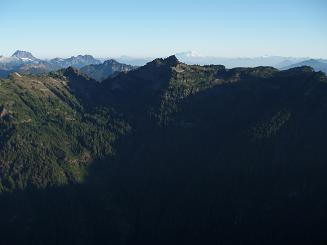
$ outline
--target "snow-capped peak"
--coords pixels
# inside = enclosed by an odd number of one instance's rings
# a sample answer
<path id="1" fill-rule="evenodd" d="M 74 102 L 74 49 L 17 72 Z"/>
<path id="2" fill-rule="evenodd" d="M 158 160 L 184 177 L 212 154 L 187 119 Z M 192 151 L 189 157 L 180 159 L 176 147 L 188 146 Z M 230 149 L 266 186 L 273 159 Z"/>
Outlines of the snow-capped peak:
<path id="1" fill-rule="evenodd" d="M 30 52 L 18 50 L 11 56 L 14 57 L 21 59 L 23 61 L 33 61 L 38 59 L 36 58 L 30 53 Z"/>
<path id="2" fill-rule="evenodd" d="M 25 62 L 32 61 L 34 61 L 32 59 L 28 58 L 20 58 L 21 60 Z"/>

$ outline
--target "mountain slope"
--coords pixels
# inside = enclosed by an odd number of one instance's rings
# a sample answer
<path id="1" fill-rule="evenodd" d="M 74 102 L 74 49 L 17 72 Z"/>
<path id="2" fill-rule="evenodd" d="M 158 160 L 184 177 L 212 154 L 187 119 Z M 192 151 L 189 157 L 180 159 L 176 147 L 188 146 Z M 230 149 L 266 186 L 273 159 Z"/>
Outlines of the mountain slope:
<path id="1" fill-rule="evenodd" d="M 260 244 L 258 240 L 268 244 L 273 244 L 279 241 L 286 244 L 291 241 L 311 239 L 323 240 L 327 237 L 317 230 L 327 219 L 323 206 L 327 203 L 326 198 L 320 199 L 327 188 L 324 178 L 327 170 L 325 165 L 326 157 L 324 147 L 326 143 L 327 84 L 326 76 L 321 73 L 316 73 L 309 67 L 297 68 L 281 72 L 271 67 L 247 68 L 226 70 L 222 67 L 209 67 L 187 66 L 178 62 L 159 60 L 135 71 L 103 82 L 109 83 L 112 90 L 120 93 L 119 102 L 126 105 L 126 112 L 130 108 L 135 133 L 130 147 L 122 146 L 119 174 L 111 176 L 109 183 L 117 183 L 122 178 L 127 181 L 119 188 L 113 190 L 117 199 L 122 198 L 120 192 L 128 192 L 118 206 L 133 202 L 133 207 L 128 206 L 126 210 L 137 230 L 136 234 L 132 234 L 132 238 L 144 243 L 144 237 L 152 242 L 160 243 L 163 234 L 171 241 L 189 243 L 196 241 L 202 242 Z M 275 231 L 273 239 L 271 235 L 271 229 Z M 312 217 L 320 217 L 319 221 Z"/>
<path id="2" fill-rule="evenodd" d="M 84 106 L 83 101 L 88 98 L 96 82 L 87 79 L 76 73 L 71 68 L 64 71 L 62 75 L 54 73 L 53 75 L 35 77 L 22 75 L 15 73 L 7 80 L 1 80 L 0 97 L 1 110 L 6 112 L 1 116 L 0 123 L 1 127 L 0 134 L 0 165 L 1 170 L 0 187 L 1 191 L 24 188 L 28 186 L 43 187 L 54 185 L 59 185 L 81 181 L 86 173 L 86 166 L 98 157 L 112 154 L 112 143 L 115 136 L 109 129 L 105 130 L 107 123 L 119 122 L 117 121 L 109 122 L 102 117 L 110 117 L 108 110 L 102 110 L 92 109 L 92 112 L 88 112 L 89 104 Z"/>
<path id="3" fill-rule="evenodd" d="M 82 67 L 80 70 L 82 73 L 100 82 L 111 76 L 120 72 L 127 72 L 131 70 L 136 69 L 136 67 L 120 63 L 114 60 L 108 60 L 101 64 L 93 64 L 86 66 Z"/>
<path id="4" fill-rule="evenodd" d="M 5 231 L 4 241 L 18 244 L 27 241 L 43 244 L 50 240 L 64 244 L 90 244 L 108 242 L 124 244 L 140 243 L 145 244 L 201 244 L 205 243 L 224 244 L 285 244 L 315 241 L 322 243 L 327 239 L 324 227 L 327 219 L 325 194 L 327 190 L 325 178 L 327 173 L 325 148 L 327 131 L 327 77 L 321 72 L 316 72 L 310 67 L 301 67 L 282 71 L 269 67 L 227 69 L 223 66 L 191 66 L 181 63 L 174 55 L 165 59 L 157 59 L 138 69 L 109 78 L 100 83 L 83 75 L 75 67 L 40 76 L 23 76 L 17 73 L 0 82 L 0 160 L 1 192 L 8 193 L 0 197 L 0 228 Z M 7 192 L 18 189 L 23 191 L 11 195 Z M 43 192 L 39 187 L 48 187 Z"/>

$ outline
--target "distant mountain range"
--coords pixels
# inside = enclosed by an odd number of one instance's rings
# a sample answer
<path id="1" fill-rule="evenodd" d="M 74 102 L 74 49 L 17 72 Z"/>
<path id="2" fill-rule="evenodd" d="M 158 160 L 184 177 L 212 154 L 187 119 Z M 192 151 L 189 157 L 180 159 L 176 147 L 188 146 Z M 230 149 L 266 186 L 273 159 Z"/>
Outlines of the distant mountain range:
<path id="1" fill-rule="evenodd" d="M 303 61 L 309 58 L 296 58 L 292 57 L 274 56 L 265 56 L 249 58 L 248 57 L 230 58 L 225 57 L 205 56 L 200 55 L 193 51 L 184 52 L 178 53 L 177 52 L 176 57 L 183 62 L 189 64 L 197 64 L 202 65 L 217 64 L 221 64 L 227 67 L 227 68 L 244 67 L 270 66 L 278 69 L 282 68 L 286 66 L 294 64 Z"/>
<path id="2" fill-rule="evenodd" d="M 311 59 L 307 60 L 297 63 L 283 67 L 283 69 L 287 70 L 288 69 L 296 67 L 306 66 L 310 66 L 311 67 L 316 71 L 321 71 L 327 74 L 327 60 L 321 59 Z"/>
<path id="3" fill-rule="evenodd" d="M 85 67 L 83 66 L 94 64 L 101 64 L 101 61 L 97 59 L 90 55 L 78 55 L 77 57 L 73 56 L 69 58 L 65 59 L 60 58 L 56 58 L 49 61 L 50 64 L 56 67 L 61 68 L 65 68 L 70 66 L 78 68 Z"/>
<path id="4" fill-rule="evenodd" d="M 136 68 L 138 67 L 134 66 L 133 66 L 120 63 L 115 60 L 111 59 L 107 60 L 101 64 L 90 64 L 92 65 L 85 66 L 80 69 L 81 73 L 82 73 L 98 81 L 101 81 L 107 78 L 120 72 L 127 72 Z"/>
<path id="5" fill-rule="evenodd" d="M 98 81 L 101 81 L 111 76 L 120 72 L 126 72 L 132 70 L 149 62 L 152 58 L 133 58 L 126 56 L 119 57 L 115 60 L 111 59 L 105 60 L 104 62 L 89 55 L 83 55 L 73 56 L 69 58 L 57 58 L 46 60 L 38 59 L 29 52 L 18 50 L 9 57 L 0 56 L 0 77 L 6 78 L 10 73 L 17 72 L 23 74 L 40 74 L 67 68 L 71 66 L 80 69 L 80 72 Z M 249 67 L 268 66 L 283 70 L 296 67 L 305 66 L 310 66 L 316 71 L 320 71 L 327 72 L 327 60 L 319 59 L 300 58 L 276 56 L 266 56 L 250 58 L 229 58 L 209 56 L 202 56 L 192 51 L 177 53 L 176 56 L 179 60 L 187 64 L 210 65 L 210 64 L 223 65 L 229 69 L 237 67 Z"/>
<path id="6" fill-rule="evenodd" d="M 206 56 L 200 55 L 193 51 L 187 51 L 185 52 L 176 53 L 175 55 L 180 61 L 190 65 L 196 64 L 201 65 L 220 64 L 225 66 L 226 68 L 245 67 L 270 66 L 279 69 L 310 59 L 306 57 L 298 58 L 294 57 L 272 56 L 265 56 L 249 58 L 249 57 L 230 58 L 226 57 Z M 125 56 L 116 58 L 116 60 L 123 63 L 128 64 L 139 66 L 145 65 L 145 64 L 154 59 L 155 58 L 136 58 Z"/>
<path id="7" fill-rule="evenodd" d="M 323 59 L 297 58 L 292 57 L 272 56 L 266 56 L 250 58 L 231 58 L 203 56 L 197 54 L 193 51 L 189 51 L 176 54 L 179 60 L 189 64 L 198 64 L 202 65 L 217 64 L 222 64 L 228 68 L 245 67 L 270 66 L 282 70 L 286 70 L 292 68 L 304 66 L 308 66 L 312 67 L 316 71 L 321 71 L 327 73 L 327 60 Z"/>
<path id="8" fill-rule="evenodd" d="M 71 66 L 78 68 L 88 65 L 93 64 L 99 64 L 102 62 L 89 55 L 83 55 L 73 56 L 69 58 L 64 59 L 60 58 L 57 58 L 49 60 L 42 60 L 37 58 L 33 56 L 30 52 L 17 50 L 11 57 L 0 57 L 0 76 L 5 77 L 9 74 L 13 72 L 18 72 L 26 74 L 38 74 L 42 73 L 56 70 L 64 68 Z"/>
<path id="9" fill-rule="evenodd" d="M 48 60 L 42 60 L 35 57 L 29 52 L 25 51 L 17 50 L 12 56 L 8 57 L 0 56 L 0 77 L 6 78 L 10 73 L 17 72 L 24 74 L 39 74 L 66 68 L 70 67 L 81 68 L 81 72 L 95 79 L 96 80 L 100 81 L 118 72 L 124 71 L 128 71 L 135 68 L 133 66 L 120 63 L 114 60 L 109 60 L 102 63 L 100 60 L 96 59 L 90 55 L 83 55 L 73 56 L 69 58 L 56 58 Z"/>

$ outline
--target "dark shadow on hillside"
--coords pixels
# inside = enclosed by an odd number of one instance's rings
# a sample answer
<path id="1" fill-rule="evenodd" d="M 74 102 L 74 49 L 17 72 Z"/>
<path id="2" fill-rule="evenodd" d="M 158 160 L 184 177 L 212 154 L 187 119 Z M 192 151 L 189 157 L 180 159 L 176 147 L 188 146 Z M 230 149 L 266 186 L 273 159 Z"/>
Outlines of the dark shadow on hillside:
<path id="1" fill-rule="evenodd" d="M 257 80 L 252 77 L 240 83 L 223 84 L 191 96 L 180 103 L 180 113 L 173 114 L 169 124 L 164 127 L 154 127 L 154 122 L 143 120 L 131 134 L 122 139 L 119 143 L 116 157 L 91 164 L 88 177 L 84 184 L 38 190 L 28 190 L 0 195 L 0 221 L 1 243 L 9 244 L 200 244 L 324 244 L 327 240 L 325 229 L 327 219 L 326 176 L 327 172 L 325 148 L 326 142 L 326 99 L 327 89 L 326 84 L 313 81 L 311 76 L 297 83 L 297 76 L 291 80 L 285 72 L 277 79 Z M 257 131 L 251 131 L 252 127 L 257 127 Z"/>

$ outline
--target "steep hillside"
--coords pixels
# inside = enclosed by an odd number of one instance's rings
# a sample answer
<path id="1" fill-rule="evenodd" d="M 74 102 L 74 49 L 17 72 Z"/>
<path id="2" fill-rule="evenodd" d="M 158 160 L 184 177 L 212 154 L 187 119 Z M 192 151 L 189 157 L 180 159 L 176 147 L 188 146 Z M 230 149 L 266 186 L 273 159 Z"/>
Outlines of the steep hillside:
<path id="1" fill-rule="evenodd" d="M 310 67 L 301 67 L 282 71 L 269 67 L 227 69 L 223 66 L 190 66 L 179 62 L 174 55 L 165 59 L 157 59 L 137 69 L 107 79 L 100 83 L 85 76 L 77 69 L 69 68 L 43 76 L 23 76 L 17 73 L 0 82 L 0 167 L 1 186 L 0 207 L 0 229 L 4 231 L 3 241 L 18 244 L 28 240 L 32 244 L 89 244 L 110 242 L 114 244 L 204 244 L 285 244 L 315 241 L 320 244 L 327 240 L 324 227 L 327 221 L 326 174 L 327 116 L 327 78 L 323 72 L 316 72 Z"/>
<path id="2" fill-rule="evenodd" d="M 0 80 L 0 105 L 2 111 L 0 121 L 0 168 L 1 172 L 0 181 L 0 191 L 7 191 L 26 188 L 27 186 L 42 187 L 78 182 L 82 181 L 86 174 L 86 168 L 93 161 L 100 157 L 110 156 L 114 153 L 113 144 L 120 130 L 123 132 L 125 127 L 118 117 L 110 121 L 111 115 L 109 109 L 93 108 L 90 103 L 83 105 L 84 101 L 88 99 L 96 82 L 87 79 L 76 73 L 74 69 L 69 68 L 61 75 L 57 73 L 41 76 L 26 76 L 15 73 L 7 80 Z"/>

